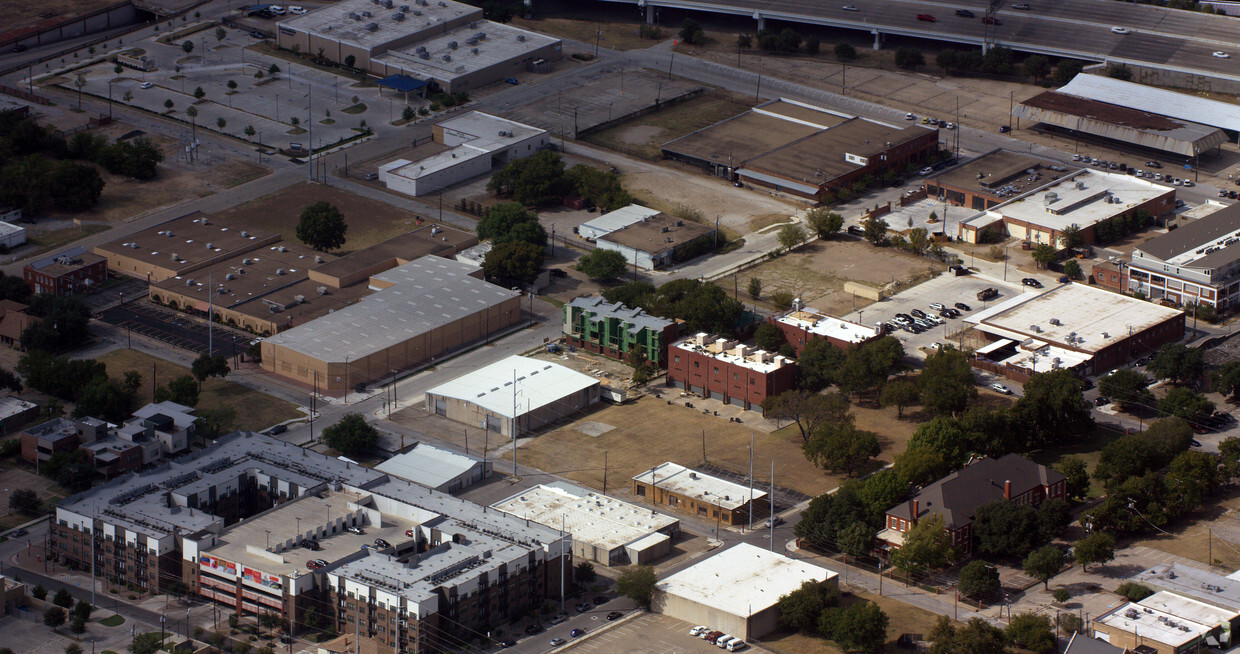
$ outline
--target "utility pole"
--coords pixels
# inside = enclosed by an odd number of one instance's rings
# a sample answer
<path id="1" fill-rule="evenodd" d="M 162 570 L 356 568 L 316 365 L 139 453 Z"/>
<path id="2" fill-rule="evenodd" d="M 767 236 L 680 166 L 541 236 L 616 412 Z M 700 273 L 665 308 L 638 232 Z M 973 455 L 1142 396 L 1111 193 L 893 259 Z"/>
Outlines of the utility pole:
<path id="1" fill-rule="evenodd" d="M 605 451 L 604 456 L 604 466 L 603 487 L 602 491 L 604 495 L 606 495 L 607 489 L 608 456 L 609 451 Z"/>
<path id="2" fill-rule="evenodd" d="M 769 514 L 771 514 L 769 536 L 769 547 L 770 551 L 774 552 L 774 530 L 775 526 L 774 513 L 775 506 L 774 501 L 774 479 L 775 463 L 773 457 L 771 463 L 770 490 L 768 497 Z"/>
<path id="3" fill-rule="evenodd" d="M 748 530 L 752 532 L 753 526 L 753 508 L 754 492 L 753 469 L 754 447 L 754 432 L 751 430 L 751 443 L 749 447 L 749 484 L 750 488 L 748 518 Z"/>

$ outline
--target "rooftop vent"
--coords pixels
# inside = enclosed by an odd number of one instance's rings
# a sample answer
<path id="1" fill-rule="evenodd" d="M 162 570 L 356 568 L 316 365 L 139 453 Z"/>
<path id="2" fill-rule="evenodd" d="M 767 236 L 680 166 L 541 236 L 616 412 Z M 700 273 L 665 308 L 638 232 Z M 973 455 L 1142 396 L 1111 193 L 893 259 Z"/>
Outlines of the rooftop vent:
<path id="1" fill-rule="evenodd" d="M 176 253 L 172 253 L 171 252 L 170 257 L 172 261 L 176 262 L 180 261 L 180 256 Z"/>
<path id="2" fill-rule="evenodd" d="M 519 42 L 523 42 L 526 40 L 526 36 L 523 34 L 519 34 L 518 36 L 517 34 L 517 39 Z"/>
<path id="3" fill-rule="evenodd" d="M 403 13 L 397 13 L 393 15 L 393 19 L 398 22 L 401 22 L 405 20 L 405 14 Z"/>
<path id="4" fill-rule="evenodd" d="M 316 288 L 316 290 L 317 294 L 322 295 L 326 295 L 328 290 L 326 286 L 321 285 Z"/>
<path id="5" fill-rule="evenodd" d="M 473 49 L 472 47 L 471 53 L 475 55 L 479 54 L 479 48 L 475 47 Z"/>
<path id="6" fill-rule="evenodd" d="M 409 10 L 409 5 L 405 4 L 403 4 L 399 6 L 399 10 L 402 12 L 408 12 Z"/>
<path id="7" fill-rule="evenodd" d="M 348 19 L 349 18 L 356 21 L 360 21 L 361 19 L 360 15 L 354 12 L 350 12 L 348 15 Z"/>
<path id="8" fill-rule="evenodd" d="M 363 11 L 362 10 L 361 15 L 366 18 L 370 18 L 374 16 L 373 15 L 370 11 Z"/>
<path id="9" fill-rule="evenodd" d="M 287 247 L 283 246 L 279 246 L 278 249 L 279 252 L 284 253 L 288 252 L 288 251 Z"/>
<path id="10" fill-rule="evenodd" d="M 417 53 L 420 58 L 426 60 L 424 59 L 429 59 L 430 57 L 429 53 L 425 51 L 422 51 Z"/>
<path id="11" fill-rule="evenodd" d="M 447 45 L 449 49 L 454 50 L 458 48 L 458 42 L 456 41 L 449 41 Z"/>
<path id="12" fill-rule="evenodd" d="M 394 6 L 392 0 L 382 0 L 381 4 L 385 8 L 390 9 Z"/>
<path id="13" fill-rule="evenodd" d="M 282 276 L 286 274 L 286 270 L 282 268 L 280 268 L 275 271 L 276 276 Z"/>
<path id="14" fill-rule="evenodd" d="M 250 236 L 248 232 L 244 230 L 242 230 L 241 232 L 240 230 L 240 234 L 243 238 L 247 238 Z"/>
<path id="15" fill-rule="evenodd" d="M 209 242 L 205 244 L 206 249 L 213 250 L 214 248 L 214 244 Z"/>
<path id="16" fill-rule="evenodd" d="M 236 275 L 235 274 L 230 272 L 225 275 L 225 279 L 230 281 L 236 279 Z"/>
<path id="17" fill-rule="evenodd" d="M 379 28 L 377 23 L 372 22 L 366 25 L 365 28 L 368 31 L 372 32 L 376 32 Z"/>
<path id="18" fill-rule="evenodd" d="M 245 265 L 252 265 L 254 261 L 250 258 L 244 258 L 242 262 L 244 266 Z"/>
<path id="19" fill-rule="evenodd" d="M 278 304 L 272 304 L 268 306 L 271 313 L 277 313 L 283 311 L 284 307 Z"/>
<path id="20" fill-rule="evenodd" d="M 451 55 L 447 54 L 444 54 L 442 58 L 443 62 L 450 62 L 451 60 Z"/>

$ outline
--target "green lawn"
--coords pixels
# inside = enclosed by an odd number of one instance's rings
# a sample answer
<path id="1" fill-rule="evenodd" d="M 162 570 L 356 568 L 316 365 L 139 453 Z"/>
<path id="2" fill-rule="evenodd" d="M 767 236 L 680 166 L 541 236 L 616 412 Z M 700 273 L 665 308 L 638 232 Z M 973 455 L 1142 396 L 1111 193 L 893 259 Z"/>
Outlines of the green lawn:
<path id="1" fill-rule="evenodd" d="M 115 627 L 125 623 L 125 618 L 118 614 L 115 614 L 109 617 L 99 620 L 99 624 L 108 627 Z"/>
<path id="2" fill-rule="evenodd" d="M 1086 462 L 1091 476 L 1098 461 L 1103 447 L 1108 443 L 1123 434 L 1114 430 L 1096 425 L 1089 431 L 1082 435 L 1072 444 L 1061 447 L 1038 451 L 1031 454 L 1030 458 L 1040 464 L 1053 466 L 1065 457 L 1071 455 L 1076 455 Z M 1105 492 L 1101 482 L 1091 479 L 1089 497 L 1100 497 Z"/>

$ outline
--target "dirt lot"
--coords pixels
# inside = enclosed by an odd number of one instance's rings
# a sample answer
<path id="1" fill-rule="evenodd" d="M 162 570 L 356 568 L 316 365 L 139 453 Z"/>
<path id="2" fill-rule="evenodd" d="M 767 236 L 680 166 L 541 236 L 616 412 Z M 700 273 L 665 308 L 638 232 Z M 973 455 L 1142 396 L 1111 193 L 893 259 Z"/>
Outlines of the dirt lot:
<path id="1" fill-rule="evenodd" d="M 5 3 L 5 31 L 27 26 L 49 18 L 64 20 L 77 16 L 81 16 L 114 4 L 114 0 L 13 0 Z M 5 36 L 0 32 L 0 39 Z"/>
<path id="2" fill-rule="evenodd" d="M 303 415 L 293 404 L 239 384 L 216 378 L 211 378 L 203 383 L 197 410 L 215 409 L 227 406 L 234 408 L 238 417 L 238 428 L 244 430 L 257 430 Z M 106 365 L 110 376 L 121 376 L 125 371 L 133 370 L 143 374 L 143 384 L 137 396 L 144 401 L 152 397 L 151 370 L 154 364 L 157 375 L 157 385 L 163 385 L 175 378 L 189 373 L 189 369 L 136 350 L 117 350 L 97 358 Z M 231 374 L 247 374 L 243 370 Z"/>
<path id="3" fill-rule="evenodd" d="M 881 651 L 891 654 L 907 651 L 898 648 L 895 642 L 902 633 L 928 634 L 933 628 L 939 616 L 928 611 L 885 596 L 879 596 L 863 592 L 855 594 L 853 598 L 846 599 L 843 606 L 853 601 L 866 600 L 877 603 L 888 617 L 887 643 Z M 777 654 L 838 654 L 842 651 L 831 642 L 820 638 L 789 632 L 781 629 L 763 638 L 761 646 Z"/>
<path id="4" fill-rule="evenodd" d="M 32 467 L 28 470 L 12 460 L 5 460 L 0 467 L 0 530 L 6 530 L 29 521 L 33 517 L 13 512 L 9 509 L 9 498 L 11 491 L 21 489 L 34 489 L 41 500 L 46 500 L 65 497 L 64 491 L 49 479 L 35 474 Z"/>
<path id="5" fill-rule="evenodd" d="M 332 253 L 342 255 L 379 243 L 415 226 L 413 214 L 382 202 L 356 195 L 335 187 L 304 182 L 219 213 L 220 218 L 281 234 L 285 240 L 296 241 L 295 229 L 302 209 L 316 202 L 326 201 L 341 209 L 349 228 L 344 249 Z"/>
<path id="6" fill-rule="evenodd" d="M 557 35 L 586 43 L 594 43 L 597 37 L 598 47 L 616 50 L 625 50 L 646 48 L 654 45 L 657 41 L 640 38 L 639 24 L 635 22 L 603 22 L 587 21 L 559 18 L 548 18 L 533 20 L 514 18 L 511 24 L 528 29 Z M 668 30 L 664 30 L 666 36 L 671 34 Z"/>
<path id="7" fill-rule="evenodd" d="M 706 456 L 709 463 L 735 471 L 748 471 L 751 429 L 678 405 L 669 405 L 662 399 L 648 396 L 625 405 L 604 407 L 578 421 L 535 438 L 518 449 L 518 462 L 565 477 L 594 488 L 602 488 L 604 452 L 608 452 L 609 489 L 626 486 L 630 477 L 665 461 L 691 466 L 701 463 L 703 455 L 702 435 L 706 434 Z M 771 458 L 777 462 L 777 484 L 810 495 L 817 495 L 838 485 L 839 477 L 827 474 L 811 465 L 801 452 L 799 435 L 782 431 L 776 434 L 756 433 L 755 481 L 766 484 Z M 603 434 L 588 436 L 582 429 Z M 673 428 L 676 437 L 668 438 Z"/>
<path id="8" fill-rule="evenodd" d="M 843 293 L 844 282 L 854 281 L 877 287 L 885 285 L 896 279 L 915 281 L 935 275 L 946 269 L 945 264 L 902 253 L 890 248 L 880 250 L 859 239 L 842 238 L 825 242 L 817 241 L 788 254 L 745 271 L 739 281 L 739 288 L 746 289 L 750 278 L 757 277 L 763 282 L 762 297 L 767 298 L 776 291 L 788 291 L 801 298 L 804 304 L 832 315 L 841 315 L 865 306 L 870 301 Z"/>
<path id="9" fill-rule="evenodd" d="M 723 97 L 711 94 L 685 101 L 657 112 L 638 117 L 609 129 L 585 137 L 585 141 L 655 161 L 661 157 L 660 146 L 667 141 L 683 136 L 744 112 L 757 103 L 752 97 L 733 94 Z"/>
<path id="10" fill-rule="evenodd" d="M 1232 490 L 1193 515 L 1191 519 L 1180 522 L 1173 528 L 1166 529 L 1169 533 L 1156 535 L 1133 543 L 1181 556 L 1197 561 L 1233 570 L 1240 567 L 1240 494 Z"/>

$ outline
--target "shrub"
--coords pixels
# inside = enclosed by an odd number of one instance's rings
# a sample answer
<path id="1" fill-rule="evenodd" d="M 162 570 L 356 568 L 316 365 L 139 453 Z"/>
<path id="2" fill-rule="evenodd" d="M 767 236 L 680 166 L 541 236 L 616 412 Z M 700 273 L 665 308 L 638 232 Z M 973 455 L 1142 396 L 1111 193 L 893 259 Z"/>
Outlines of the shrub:
<path id="1" fill-rule="evenodd" d="M 1154 593 L 1152 589 L 1138 582 L 1126 581 L 1118 586 L 1115 593 L 1133 602 L 1137 602 L 1148 597 Z"/>
<path id="2" fill-rule="evenodd" d="M 770 300 L 775 307 L 781 311 L 789 309 L 792 305 L 795 298 L 792 292 L 780 290 L 770 294 Z"/>

